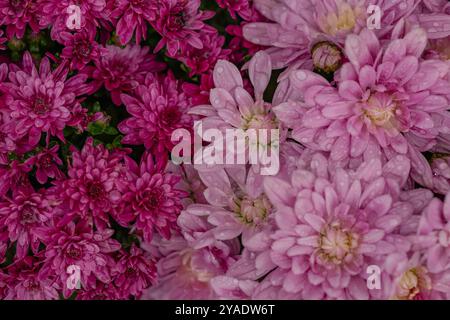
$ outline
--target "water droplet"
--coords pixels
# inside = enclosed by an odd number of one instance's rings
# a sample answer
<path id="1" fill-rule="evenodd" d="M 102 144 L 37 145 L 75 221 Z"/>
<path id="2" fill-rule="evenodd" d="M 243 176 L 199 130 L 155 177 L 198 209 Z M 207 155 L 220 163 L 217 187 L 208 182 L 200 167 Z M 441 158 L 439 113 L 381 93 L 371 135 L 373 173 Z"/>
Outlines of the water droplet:
<path id="1" fill-rule="evenodd" d="M 298 71 L 296 75 L 297 79 L 301 81 L 306 80 L 307 76 L 307 74 L 303 71 Z"/>

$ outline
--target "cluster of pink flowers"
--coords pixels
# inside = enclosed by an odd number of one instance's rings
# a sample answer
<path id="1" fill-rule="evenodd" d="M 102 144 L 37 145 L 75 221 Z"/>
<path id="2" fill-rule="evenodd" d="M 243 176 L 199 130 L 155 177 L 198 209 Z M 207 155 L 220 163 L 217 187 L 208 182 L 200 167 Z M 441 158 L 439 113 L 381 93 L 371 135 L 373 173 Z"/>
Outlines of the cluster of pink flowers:
<path id="1" fill-rule="evenodd" d="M 450 299 L 450 3 L 446 0 L 294 0 L 26 0 L 18 1 L 0 0 L 0 299 L 394 299 L 399 300 Z M 175 131 L 195 135 L 199 121 L 205 131 L 278 132 L 276 142 L 256 141 L 259 148 L 276 150 L 279 171 L 263 174 L 264 165 L 247 160 L 240 164 L 180 163 L 172 154 L 178 144 Z M 254 150 L 247 145 L 245 156 Z"/>

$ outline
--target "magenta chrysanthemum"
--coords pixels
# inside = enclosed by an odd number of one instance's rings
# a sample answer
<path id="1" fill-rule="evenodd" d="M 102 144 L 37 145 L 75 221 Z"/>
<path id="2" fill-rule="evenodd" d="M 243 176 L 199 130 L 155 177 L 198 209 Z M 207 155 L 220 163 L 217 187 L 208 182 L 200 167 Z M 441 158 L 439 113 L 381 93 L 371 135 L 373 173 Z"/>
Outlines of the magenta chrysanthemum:
<path id="1" fill-rule="evenodd" d="M 171 150 L 173 146 L 171 139 L 173 131 L 179 128 L 189 128 L 192 124 L 192 120 L 191 116 L 187 114 L 189 107 L 188 99 L 181 89 L 181 83 L 176 80 L 171 72 L 165 77 L 156 77 L 149 75 L 144 84 L 137 86 L 134 96 L 124 94 L 121 96 L 122 100 L 132 117 L 122 122 L 118 125 L 119 130 L 125 135 L 122 141 L 123 143 L 132 145 L 143 144 L 147 149 L 160 150 Z"/>
<path id="2" fill-rule="evenodd" d="M 52 136 L 56 136 L 64 142 L 63 129 L 71 120 L 71 111 L 79 104 L 78 97 L 88 91 L 88 86 L 85 82 L 87 77 L 83 75 L 78 75 L 68 78 L 68 70 L 62 65 L 52 72 L 49 60 L 45 57 L 41 62 L 39 70 L 35 67 L 30 54 L 25 52 L 21 68 L 11 64 L 8 80 L 0 85 L 0 90 L 4 92 L 5 108 L 9 115 L 8 122 L 3 125 L 3 130 L 13 140 L 23 145 L 23 149 L 30 150 L 39 142 L 43 133 L 46 133 L 47 141 Z"/>
<path id="3" fill-rule="evenodd" d="M 6 33 L 9 38 L 16 37 L 21 39 L 24 35 L 27 25 L 29 25 L 34 32 L 39 31 L 37 3 L 37 1 L 33 0 L 0 0 L 0 25 L 6 25 Z"/>
<path id="4" fill-rule="evenodd" d="M 115 46 L 106 46 L 107 52 L 95 64 L 95 68 L 91 72 L 96 85 L 95 91 L 104 85 L 107 90 L 111 92 L 111 97 L 115 105 L 121 105 L 120 93 L 130 93 L 141 84 L 143 84 L 147 74 L 160 71 L 164 68 L 164 64 L 155 61 L 153 55 L 149 54 L 149 48 L 130 45 L 124 48 L 120 48 Z"/>

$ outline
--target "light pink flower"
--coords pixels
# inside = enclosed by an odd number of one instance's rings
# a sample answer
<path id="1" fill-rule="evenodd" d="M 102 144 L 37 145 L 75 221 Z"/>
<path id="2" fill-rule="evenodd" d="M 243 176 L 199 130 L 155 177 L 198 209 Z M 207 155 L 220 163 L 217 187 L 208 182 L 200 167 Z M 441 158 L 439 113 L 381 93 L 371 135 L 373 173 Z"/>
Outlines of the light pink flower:
<path id="1" fill-rule="evenodd" d="M 200 300 L 217 298 L 211 286 L 210 280 L 216 276 L 224 274 L 230 264 L 234 261 L 233 257 L 236 253 L 236 249 L 222 242 L 218 242 L 201 248 L 193 248 L 187 245 L 186 241 L 180 237 L 172 237 L 170 241 L 165 240 L 154 242 L 153 245 L 160 250 L 163 256 L 157 263 L 159 279 L 158 284 L 149 288 L 143 295 L 142 299 L 180 300 L 195 299 Z"/>
<path id="2" fill-rule="evenodd" d="M 439 60 L 419 60 L 427 42 L 426 33 L 421 29 L 415 29 L 401 39 L 393 39 L 382 46 L 374 33 L 365 29 L 361 34 L 348 36 L 345 45 L 349 62 L 343 65 L 336 78 L 337 89 L 323 78 L 307 70 L 294 71 L 290 78 L 291 92 L 295 92 L 303 102 L 296 103 L 290 102 L 278 106 L 274 110 L 280 120 L 293 130 L 292 137 L 309 148 L 330 152 L 332 161 L 345 161 L 361 157 L 369 159 L 382 153 L 389 158 L 396 154 L 408 155 L 412 161 L 413 168 L 418 169 L 424 159 L 420 153 L 431 149 L 435 144 L 439 133 L 447 133 L 446 126 L 440 125 L 450 118 L 446 110 L 449 103 L 448 96 L 450 88 L 444 78 L 450 66 Z"/>
<path id="3" fill-rule="evenodd" d="M 320 154 L 313 154 L 309 161 L 299 163 L 299 167 L 287 181 L 274 177 L 267 177 L 264 183 L 265 192 L 276 209 L 275 220 L 278 228 L 273 235 L 274 242 L 271 247 L 271 258 L 275 264 L 286 272 L 283 282 L 283 290 L 292 293 L 300 293 L 304 299 L 351 299 L 386 298 L 384 291 L 367 290 L 366 282 L 368 265 L 376 264 L 381 267 L 384 260 L 390 255 L 408 251 L 411 243 L 400 233 L 399 226 L 414 213 L 418 205 L 410 201 L 400 199 L 400 188 L 406 181 L 409 171 L 409 162 L 406 157 L 398 156 L 382 167 L 380 159 L 374 159 L 361 165 L 356 171 L 347 171 L 341 168 L 329 167 L 327 158 Z M 432 192 L 421 190 L 415 194 L 420 204 L 429 200 Z"/>
<path id="4" fill-rule="evenodd" d="M 302 66 L 306 61 L 311 59 L 311 49 L 317 42 L 325 40 L 336 45 L 343 44 L 347 35 L 358 32 L 367 26 L 367 9 L 370 4 L 378 5 L 382 11 L 379 33 L 386 34 L 392 30 L 396 22 L 412 13 L 418 1 L 414 0 L 392 3 L 388 1 L 358 0 L 327 0 L 323 1 L 305 0 L 292 1 L 286 0 L 255 0 L 254 5 L 264 16 L 273 22 L 268 23 L 262 22 L 250 23 L 244 26 L 244 35 L 246 39 L 256 44 L 270 47 L 267 51 L 271 57 L 273 69 L 279 69 L 288 66 L 295 68 Z"/>

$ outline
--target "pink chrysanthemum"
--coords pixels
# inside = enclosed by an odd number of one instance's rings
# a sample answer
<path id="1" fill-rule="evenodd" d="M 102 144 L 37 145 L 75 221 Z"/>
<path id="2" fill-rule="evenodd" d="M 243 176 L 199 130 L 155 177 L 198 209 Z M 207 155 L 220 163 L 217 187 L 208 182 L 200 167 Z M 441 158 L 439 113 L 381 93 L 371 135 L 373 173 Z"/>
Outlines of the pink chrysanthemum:
<path id="1" fill-rule="evenodd" d="M 59 167 L 63 164 L 62 160 L 58 156 L 59 145 L 54 145 L 53 147 L 44 149 L 42 150 L 36 155 L 27 160 L 27 163 L 34 166 L 36 169 L 36 177 L 37 181 L 41 184 L 45 184 L 49 178 L 53 179 L 57 178 L 61 178 L 63 175 Z"/>
<path id="2" fill-rule="evenodd" d="M 192 117 L 187 113 L 190 106 L 187 97 L 181 89 L 181 83 L 176 80 L 172 72 L 170 72 L 164 77 L 149 75 L 146 79 L 145 84 L 138 86 L 134 96 L 123 94 L 121 96 L 122 100 L 132 117 L 125 120 L 118 125 L 119 130 L 125 135 L 121 143 L 134 145 L 143 144 L 148 149 L 158 150 L 158 152 L 167 151 L 171 151 L 174 144 L 171 139 L 173 131 L 180 128 L 190 129 L 192 126 Z"/>
<path id="3" fill-rule="evenodd" d="M 56 274 L 58 278 L 57 282 L 63 289 L 64 296 L 68 298 L 73 291 L 67 285 L 67 280 L 69 276 L 68 267 L 73 265 L 80 267 L 81 286 L 86 289 L 94 288 L 97 280 L 108 284 L 111 280 L 111 269 L 114 265 L 114 261 L 109 254 L 120 249 L 121 245 L 116 240 L 110 239 L 115 231 L 108 229 L 101 231 L 93 231 L 91 226 L 85 220 L 81 220 L 76 224 L 72 222 L 62 228 L 54 226 L 44 227 L 40 228 L 37 232 L 39 238 L 46 246 L 45 257 L 44 262 L 40 271 L 40 278 L 44 279 L 50 275 Z"/>
<path id="4" fill-rule="evenodd" d="M 95 91 L 99 89 L 102 85 L 111 93 L 111 97 L 115 105 L 121 105 L 120 93 L 132 93 L 135 88 L 144 83 L 145 78 L 148 73 L 158 72 L 164 69 L 164 64 L 155 61 L 153 55 L 149 54 L 149 48 L 131 45 L 122 48 L 108 45 L 106 48 L 108 52 L 100 58 L 93 70 L 89 68 L 96 85 Z"/>
<path id="5" fill-rule="evenodd" d="M 249 92 L 244 89 L 244 83 L 240 72 L 237 67 L 227 61 L 219 60 L 214 69 L 213 76 L 215 87 L 210 92 L 210 101 L 211 105 L 206 106 L 202 105 L 192 108 L 190 113 L 205 116 L 202 120 L 203 129 L 214 128 L 224 129 L 229 128 L 237 128 L 245 130 L 250 128 L 255 129 L 274 129 L 278 128 L 278 121 L 271 110 L 272 105 L 263 101 L 263 94 L 270 80 L 271 72 L 271 63 L 268 55 L 263 52 L 258 52 L 253 58 L 249 65 L 249 74 L 250 80 L 254 88 L 255 99 L 253 99 Z"/>
<path id="6" fill-rule="evenodd" d="M 196 84 L 186 82 L 182 84 L 183 92 L 187 95 L 193 106 L 203 105 L 209 103 L 209 99 L 210 89 L 214 88 L 214 84 L 212 75 L 208 74 L 203 74 L 200 79 L 200 83 L 198 85 Z"/>
<path id="7" fill-rule="evenodd" d="M 24 35 L 27 25 L 35 32 L 39 32 L 39 26 L 37 18 L 37 1 L 33 0 L 0 0 L 0 25 L 6 25 L 6 33 L 8 38 L 13 38 L 14 36 L 21 39 Z"/>
<path id="8" fill-rule="evenodd" d="M 394 154 L 408 154 L 415 169 L 419 166 L 419 158 L 424 158 L 419 152 L 430 150 L 436 143 L 436 139 L 439 133 L 447 133 L 448 129 L 440 124 L 450 117 L 446 110 L 449 103 L 448 96 L 450 89 L 447 80 L 443 79 L 449 70 L 449 65 L 439 60 L 421 61 L 420 57 L 427 43 L 427 37 L 423 29 L 414 29 L 403 38 L 392 40 L 381 46 L 374 33 L 365 29 L 361 34 L 348 36 L 345 47 L 349 62 L 343 65 L 336 78 L 337 89 L 321 77 L 307 70 L 294 71 L 290 77 L 291 91 L 299 92 L 304 102 L 296 103 L 291 102 L 278 106 L 274 110 L 280 120 L 293 130 L 292 137 L 306 146 L 315 150 L 330 151 L 332 160 L 341 161 L 361 157 L 368 159 L 382 152 L 389 158 Z"/>
<path id="9" fill-rule="evenodd" d="M 39 3 L 39 23 L 42 29 L 51 26 L 51 38 L 60 42 L 62 33 L 72 31 L 66 26 L 70 19 L 68 7 L 75 3 L 71 0 L 41 0 Z M 80 11 L 80 30 L 85 30 L 89 33 L 95 34 L 98 27 L 104 27 L 108 30 L 108 23 L 110 20 L 110 9 L 105 0 L 77 0 L 75 4 L 79 7 Z"/>
<path id="10" fill-rule="evenodd" d="M 448 193 L 445 198 L 444 202 L 436 198 L 433 199 L 424 211 L 420 219 L 418 229 L 418 233 L 415 239 L 415 249 L 424 252 L 425 260 L 424 265 L 429 272 L 437 276 L 447 279 L 448 280 L 438 284 L 434 289 L 445 293 L 450 296 L 450 212 L 450 193 Z"/>
<path id="11" fill-rule="evenodd" d="M 125 153 L 121 151 L 109 151 L 102 145 L 94 146 L 93 139 L 88 137 L 81 152 L 72 148 L 72 161 L 69 165 L 68 170 L 68 178 L 64 180 L 55 181 L 56 187 L 55 192 L 65 201 L 66 215 L 66 220 L 68 221 L 75 216 L 92 219 L 94 223 L 98 228 L 102 229 L 109 225 L 109 214 L 115 214 L 114 210 L 120 206 L 123 194 L 128 190 L 127 179 L 125 176 Z"/>
<path id="12" fill-rule="evenodd" d="M 159 278 L 158 284 L 149 288 L 143 295 L 143 299 L 179 300 L 200 299 L 213 299 L 217 297 L 211 287 L 210 280 L 216 276 L 223 275 L 227 271 L 228 267 L 234 260 L 233 256 L 237 254 L 237 250 L 231 246 L 219 241 L 208 246 L 196 249 L 188 245 L 182 237 L 174 236 L 170 241 L 164 240 L 156 241 L 151 245 L 155 246 L 162 256 L 157 265 Z"/>
<path id="13" fill-rule="evenodd" d="M 112 13 L 112 16 L 118 18 L 116 28 L 121 44 L 124 45 L 130 41 L 134 33 L 136 32 L 135 36 L 136 44 L 140 44 L 141 39 L 147 39 L 147 22 L 152 16 L 153 10 L 152 6 L 153 0 L 119 0 L 115 2 L 116 7 Z"/>
<path id="14" fill-rule="evenodd" d="M 141 296 L 142 292 L 156 282 L 157 270 L 156 271 L 155 261 L 145 254 L 143 250 L 137 247 L 133 243 L 129 253 L 123 252 L 122 251 L 119 259 L 114 267 L 113 272 L 116 273 L 114 283 L 121 291 L 121 295 L 125 300 L 131 296 L 138 298 Z"/>
<path id="15" fill-rule="evenodd" d="M 9 276 L 7 282 L 7 293 L 5 299 L 8 300 L 58 300 L 60 287 L 59 283 L 54 280 L 54 274 L 44 278 L 39 277 L 39 270 L 41 261 L 31 257 L 27 257 L 14 263 L 7 268 Z"/>
<path id="16" fill-rule="evenodd" d="M 237 19 L 237 15 L 238 15 L 244 18 L 244 19 L 250 15 L 251 15 L 251 10 L 249 0 L 216 0 L 216 1 L 220 8 L 227 9 L 229 13 L 233 19 Z"/>
<path id="17" fill-rule="evenodd" d="M 106 54 L 107 49 L 100 47 L 98 43 L 95 42 L 95 29 L 94 32 L 82 31 L 74 34 L 67 32 L 63 32 L 61 35 L 61 42 L 65 47 L 62 51 L 61 58 L 66 59 L 70 61 L 70 68 L 79 70 L 86 66 L 89 62 L 93 61 L 97 62 L 102 54 Z"/>
<path id="18" fill-rule="evenodd" d="M 34 189 L 30 182 L 28 175 L 32 168 L 28 163 L 22 163 L 18 160 L 14 160 L 4 164 L 0 164 L 0 198 L 10 193 L 14 196 L 20 193 L 24 193 L 25 194 L 34 192 Z"/>
<path id="19" fill-rule="evenodd" d="M 45 225 L 48 220 L 54 216 L 55 212 L 55 208 L 59 201 L 51 197 L 41 193 L 25 194 L 20 193 L 11 199 L 6 198 L 5 201 L 0 202 L 0 225 L 7 227 L 10 244 L 16 242 L 16 259 L 21 259 L 26 256 L 30 247 L 34 254 L 38 253 L 40 242 L 36 233 L 36 229 Z"/>
<path id="20" fill-rule="evenodd" d="M 288 181 L 273 177 L 267 177 L 264 183 L 265 192 L 276 209 L 275 218 L 278 229 L 273 235 L 274 242 L 271 248 L 271 257 L 273 262 L 286 272 L 283 287 L 287 292 L 296 293 L 301 292 L 304 299 L 325 299 L 351 298 L 356 299 L 383 298 L 385 291 L 370 291 L 366 285 L 367 266 L 374 264 L 381 267 L 385 259 L 391 254 L 409 251 L 410 245 L 406 238 L 399 232 L 399 226 L 411 216 L 418 205 L 411 201 L 400 201 L 400 188 L 406 181 L 409 171 L 409 162 L 407 158 L 399 156 L 390 161 L 383 168 L 380 159 L 374 159 L 361 165 L 356 171 L 346 171 L 340 168 L 334 169 L 328 166 L 328 161 L 322 154 L 313 154 L 308 161 L 299 162 L 299 167 Z M 432 195 L 427 189 L 414 194 L 419 205 L 429 200 Z"/>
<path id="21" fill-rule="evenodd" d="M 180 180 L 179 176 L 164 171 L 164 165 L 163 161 L 159 160 L 155 162 L 151 154 L 145 153 L 142 158 L 139 169 L 135 163 L 133 168 L 128 168 L 135 178 L 128 184 L 128 191 L 123 195 L 123 200 L 129 204 L 125 210 L 125 214 L 128 213 L 135 217 L 134 227 L 143 237 L 146 242 L 150 242 L 155 230 L 165 238 L 169 238 L 172 230 L 177 229 L 176 220 L 182 209 L 182 199 L 188 196 L 186 192 L 175 188 Z"/>
<path id="22" fill-rule="evenodd" d="M 204 195 L 208 204 L 192 204 L 180 215 L 179 224 L 184 232 L 187 221 L 196 219 L 197 216 L 205 217 L 210 227 L 201 232 L 201 230 L 195 230 L 196 237 L 200 237 L 200 243 L 208 243 L 210 237 L 222 241 L 240 238 L 244 247 L 253 253 L 252 257 L 258 261 L 267 260 L 268 256 L 267 249 L 270 245 L 270 233 L 272 232 L 273 208 L 262 188 L 262 178 L 255 173 L 252 169 L 246 170 L 244 165 L 236 168 L 226 170 L 218 168 L 206 171 L 199 171 L 199 175 L 206 187 Z M 272 269 L 274 265 L 267 265 L 261 270 L 256 270 L 252 276 L 255 280 Z M 242 270 L 234 270 L 238 273 Z"/>
<path id="23" fill-rule="evenodd" d="M 378 5 L 382 12 L 379 32 L 388 33 L 394 26 L 396 22 L 412 13 L 418 0 L 401 1 L 392 4 L 388 1 L 361 0 L 328 0 L 324 1 L 300 0 L 294 2 L 286 0 L 277 1 L 271 0 L 255 0 L 254 5 L 264 16 L 274 22 L 270 23 L 260 22 L 244 25 L 244 37 L 255 44 L 272 47 L 266 51 L 270 54 L 274 69 L 278 69 L 289 66 L 293 68 L 301 66 L 307 60 L 311 59 L 310 49 L 319 41 L 327 40 L 335 44 L 343 44 L 347 35 L 358 32 L 367 25 L 367 9 L 370 4 Z"/>
<path id="24" fill-rule="evenodd" d="M 154 11 L 150 20 L 151 25 L 162 37 L 154 51 L 158 51 L 166 46 L 168 54 L 173 57 L 182 49 L 187 45 L 200 49 L 204 46 L 200 38 L 200 33 L 213 33 L 217 32 L 213 27 L 206 25 L 203 21 L 213 17 L 214 13 L 210 11 L 199 11 L 200 0 L 153 0 Z"/>
<path id="25" fill-rule="evenodd" d="M 76 75 L 68 79 L 68 71 L 62 63 L 55 71 L 51 70 L 49 59 L 43 58 L 38 71 L 34 65 L 30 54 L 26 52 L 23 57 L 22 69 L 11 63 L 8 81 L 0 84 L 0 90 L 5 93 L 4 97 L 6 110 L 9 114 L 8 123 L 3 125 L 3 130 L 15 141 L 22 144 L 24 151 L 32 149 L 39 141 L 43 133 L 47 134 L 47 141 L 52 136 L 57 136 L 60 140 L 64 141 L 63 129 L 71 119 L 71 112 L 78 103 L 78 97 L 88 91 L 88 86 L 85 82 L 87 78 L 86 75 Z"/>
<path id="26" fill-rule="evenodd" d="M 190 70 L 189 74 L 190 78 L 194 75 L 207 73 L 212 70 L 214 66 L 219 59 L 225 59 L 231 52 L 231 50 L 222 48 L 225 42 L 225 38 L 217 33 L 201 33 L 200 39 L 204 45 L 202 49 L 200 49 L 190 46 L 185 46 L 176 57 L 179 61 L 183 62 Z"/>

